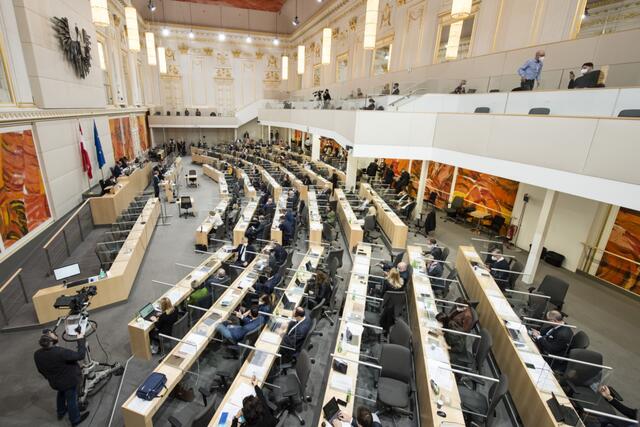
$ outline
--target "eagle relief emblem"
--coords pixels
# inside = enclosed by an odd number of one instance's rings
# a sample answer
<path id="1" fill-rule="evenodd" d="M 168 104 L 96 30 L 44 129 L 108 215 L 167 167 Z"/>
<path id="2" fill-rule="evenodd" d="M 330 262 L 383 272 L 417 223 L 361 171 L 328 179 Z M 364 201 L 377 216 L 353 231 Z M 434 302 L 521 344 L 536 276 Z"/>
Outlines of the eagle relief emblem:
<path id="1" fill-rule="evenodd" d="M 66 59 L 71 63 L 78 77 L 84 79 L 89 73 L 91 66 L 91 46 L 90 37 L 84 29 L 80 30 L 76 25 L 72 34 L 66 17 L 60 18 L 54 16 L 51 20 L 59 42 L 60 47 L 62 50 Z"/>

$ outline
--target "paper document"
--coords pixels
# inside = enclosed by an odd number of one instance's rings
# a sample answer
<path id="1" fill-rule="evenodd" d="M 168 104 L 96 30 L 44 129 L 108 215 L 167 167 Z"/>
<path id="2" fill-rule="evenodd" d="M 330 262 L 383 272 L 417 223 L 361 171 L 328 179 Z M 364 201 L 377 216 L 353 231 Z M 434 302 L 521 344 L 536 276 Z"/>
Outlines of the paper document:
<path id="1" fill-rule="evenodd" d="M 226 421 L 225 424 L 220 424 L 220 420 L 218 418 L 216 426 L 219 427 L 223 427 L 230 426 L 232 423 L 234 418 L 241 408 L 243 406 L 238 406 L 231 403 L 224 404 L 225 405 L 220 413 L 221 415 L 227 413 Z"/>
<path id="2" fill-rule="evenodd" d="M 338 373 L 333 370 L 331 380 L 331 388 L 346 393 L 350 391 L 353 386 L 351 377 L 343 374 Z"/>
<path id="3" fill-rule="evenodd" d="M 168 292 L 166 296 L 174 305 L 181 299 L 184 294 L 184 291 L 179 289 L 173 289 Z"/>
<path id="4" fill-rule="evenodd" d="M 152 406 L 154 402 L 145 400 L 138 397 L 134 397 L 129 403 L 126 407 L 130 410 L 139 413 L 146 413 L 151 406 Z"/>
<path id="5" fill-rule="evenodd" d="M 451 391 L 453 385 L 452 374 L 448 364 L 437 361 L 438 360 L 428 359 L 428 365 L 429 375 L 434 382 L 443 390 Z"/>
<path id="6" fill-rule="evenodd" d="M 242 407 L 242 402 L 245 397 L 250 396 L 255 396 L 255 391 L 252 385 L 245 382 L 241 382 L 235 390 L 231 396 L 229 402 L 235 406 Z M 232 416 L 236 414 L 234 413 Z"/>
<path id="7" fill-rule="evenodd" d="M 431 359 L 448 364 L 449 360 L 448 353 L 442 348 L 438 345 L 430 345 L 426 348 L 426 352 L 429 359 Z"/>
<path id="8" fill-rule="evenodd" d="M 263 331 L 260 337 L 260 340 L 272 344 L 280 344 L 281 340 L 281 337 L 277 334 L 273 332 L 269 331 Z"/>

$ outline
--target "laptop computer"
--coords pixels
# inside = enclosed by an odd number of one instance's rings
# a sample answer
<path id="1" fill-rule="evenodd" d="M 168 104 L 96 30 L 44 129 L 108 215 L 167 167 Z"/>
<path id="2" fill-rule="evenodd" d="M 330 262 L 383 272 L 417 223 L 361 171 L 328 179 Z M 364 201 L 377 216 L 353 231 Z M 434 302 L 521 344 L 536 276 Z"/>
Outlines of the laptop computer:
<path id="1" fill-rule="evenodd" d="M 155 313 L 155 309 L 153 304 L 152 303 L 148 303 L 140 309 L 139 314 L 141 318 L 148 321 Z"/>
<path id="2" fill-rule="evenodd" d="M 334 396 L 323 408 L 323 412 L 325 419 L 327 419 L 330 424 L 339 416 L 340 410 L 338 403 Z"/>
<path id="3" fill-rule="evenodd" d="M 282 302 L 284 310 L 293 310 L 296 306 L 296 302 L 289 300 L 289 299 L 286 293 L 284 293 L 282 298 Z"/>
<path id="4" fill-rule="evenodd" d="M 558 402 L 556 395 L 552 391 L 552 398 L 547 401 L 547 403 L 556 421 L 561 422 L 570 426 L 577 426 L 579 419 L 576 412 L 573 407 L 562 405 Z"/>

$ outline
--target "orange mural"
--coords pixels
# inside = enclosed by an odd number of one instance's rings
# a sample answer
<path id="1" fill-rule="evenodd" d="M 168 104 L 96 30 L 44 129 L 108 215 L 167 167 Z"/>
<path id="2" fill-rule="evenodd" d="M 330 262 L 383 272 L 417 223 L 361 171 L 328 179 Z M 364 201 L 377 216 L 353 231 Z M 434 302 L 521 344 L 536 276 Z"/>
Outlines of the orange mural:
<path id="1" fill-rule="evenodd" d="M 409 171 L 411 176 L 409 187 L 409 195 L 414 198 L 416 197 L 418 189 L 420 179 L 420 175 L 422 166 L 422 160 L 413 160 L 411 163 L 411 170 Z"/>
<path id="2" fill-rule="evenodd" d="M 640 262 L 640 212 L 624 208 L 620 208 L 605 250 L 612 253 L 636 262 Z M 634 263 L 610 254 L 605 253 L 601 260 L 596 276 L 611 283 L 638 294 L 640 294 L 640 267 Z"/>
<path id="3" fill-rule="evenodd" d="M 454 196 L 460 196 L 464 198 L 466 203 L 474 203 L 477 210 L 483 210 L 492 215 L 499 214 L 504 217 L 509 224 L 519 184 L 518 182 L 503 178 L 466 169 L 459 168 L 455 185 Z"/>
<path id="4" fill-rule="evenodd" d="M 149 148 L 150 144 L 148 138 L 147 128 L 146 123 L 146 116 L 142 115 L 137 116 L 137 124 L 140 143 L 141 152 L 146 152 Z"/>
<path id="5" fill-rule="evenodd" d="M 0 232 L 5 249 L 9 247 L 51 217 L 44 185 L 31 130 L 0 133 Z"/>
<path id="6" fill-rule="evenodd" d="M 127 157 L 130 160 L 134 158 L 133 141 L 132 142 L 130 122 L 128 117 L 121 117 L 109 119 L 109 123 L 112 145 L 115 159 L 117 160 L 123 157 Z"/>
<path id="7" fill-rule="evenodd" d="M 425 199 L 428 199 L 430 193 L 433 191 L 437 193 L 437 198 L 435 203 L 436 207 L 441 209 L 445 207 L 448 203 L 454 172 L 454 166 L 432 161 L 429 164 L 428 169 L 427 180 L 425 190 Z"/>

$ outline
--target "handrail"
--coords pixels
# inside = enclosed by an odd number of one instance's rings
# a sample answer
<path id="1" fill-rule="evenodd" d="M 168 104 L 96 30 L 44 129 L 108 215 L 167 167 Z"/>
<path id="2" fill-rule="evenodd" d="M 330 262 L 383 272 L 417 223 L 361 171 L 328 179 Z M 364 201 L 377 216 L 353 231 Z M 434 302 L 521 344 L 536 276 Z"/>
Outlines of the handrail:
<path id="1" fill-rule="evenodd" d="M 57 238 L 60 233 L 64 231 L 65 227 L 69 224 L 71 220 L 75 218 L 77 215 L 85 206 L 90 200 L 91 199 L 86 199 L 81 205 L 68 219 L 52 237 L 43 245 L 43 249 L 48 249 L 48 247 L 52 242 L 55 238 Z"/>
<path id="2" fill-rule="evenodd" d="M 621 259 L 623 260 L 634 264 L 640 266 L 640 262 L 631 259 L 612 252 L 607 250 L 598 248 L 590 245 L 585 242 L 580 242 L 581 244 L 587 248 L 592 249 L 598 252 L 602 252 L 603 254 L 607 254 Z"/>
<path id="3" fill-rule="evenodd" d="M 4 283 L 0 288 L 0 293 L 2 293 L 9 284 L 11 282 L 15 279 L 15 277 L 19 275 L 22 271 L 22 268 L 18 268 Z"/>

